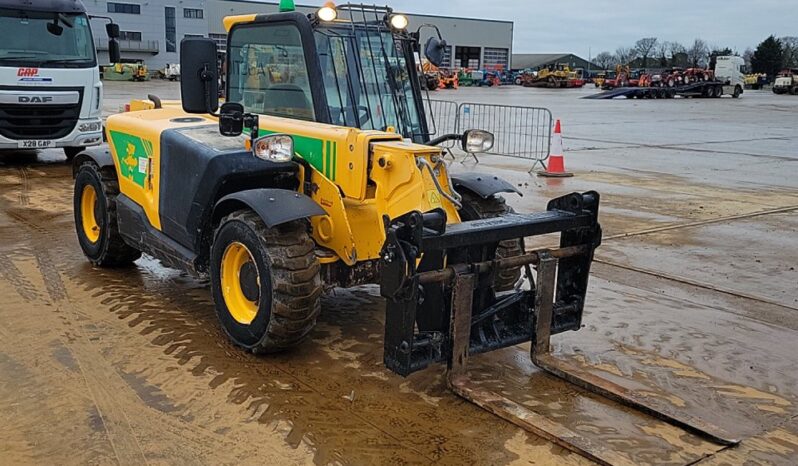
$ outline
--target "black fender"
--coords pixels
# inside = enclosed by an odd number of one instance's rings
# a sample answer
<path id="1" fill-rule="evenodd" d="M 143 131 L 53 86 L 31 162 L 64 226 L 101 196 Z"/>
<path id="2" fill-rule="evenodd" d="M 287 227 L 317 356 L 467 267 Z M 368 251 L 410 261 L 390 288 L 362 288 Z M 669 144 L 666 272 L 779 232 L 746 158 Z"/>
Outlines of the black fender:
<path id="1" fill-rule="evenodd" d="M 73 179 L 75 177 L 80 166 L 87 162 L 93 162 L 101 168 L 114 168 L 114 164 L 113 157 L 108 146 L 107 145 L 103 145 L 85 149 L 74 158 L 72 164 Z"/>
<path id="2" fill-rule="evenodd" d="M 461 191 L 463 188 L 485 199 L 499 193 L 516 193 L 523 197 L 523 194 L 510 183 L 503 179 L 493 175 L 478 173 L 460 173 L 450 177 L 456 191 Z"/>
<path id="3" fill-rule="evenodd" d="M 213 224 L 216 225 L 226 215 L 242 208 L 249 208 L 256 212 L 267 227 L 271 228 L 291 221 L 321 215 L 326 215 L 325 211 L 314 201 L 309 197 L 296 191 L 274 188 L 261 188 L 236 192 L 225 196 L 216 203 L 213 213 Z"/>

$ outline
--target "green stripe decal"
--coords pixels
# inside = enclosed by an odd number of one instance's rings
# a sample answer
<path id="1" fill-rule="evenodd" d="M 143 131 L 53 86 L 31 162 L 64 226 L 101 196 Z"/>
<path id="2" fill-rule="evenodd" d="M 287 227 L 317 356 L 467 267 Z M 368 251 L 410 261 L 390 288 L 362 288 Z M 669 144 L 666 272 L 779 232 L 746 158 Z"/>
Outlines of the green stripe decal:
<path id="1" fill-rule="evenodd" d="M 300 135 L 291 135 L 294 141 L 294 151 L 312 166 L 326 177 L 334 181 L 337 173 L 337 142 L 324 140 Z M 259 133 L 261 135 L 275 134 L 278 132 L 260 128 Z"/>
<path id="2" fill-rule="evenodd" d="M 337 142 L 332 142 L 333 164 L 332 180 L 335 181 L 337 172 Z"/>

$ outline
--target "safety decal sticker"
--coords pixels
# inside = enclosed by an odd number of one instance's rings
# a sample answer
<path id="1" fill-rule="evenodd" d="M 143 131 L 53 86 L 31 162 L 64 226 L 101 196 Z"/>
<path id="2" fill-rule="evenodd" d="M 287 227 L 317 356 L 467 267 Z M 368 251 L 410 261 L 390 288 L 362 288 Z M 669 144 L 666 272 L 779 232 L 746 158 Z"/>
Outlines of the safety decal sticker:
<path id="1" fill-rule="evenodd" d="M 147 176 L 149 160 L 153 153 L 152 143 L 137 136 L 132 135 L 115 131 L 110 131 L 110 134 L 121 175 L 139 186 L 144 187 Z"/>

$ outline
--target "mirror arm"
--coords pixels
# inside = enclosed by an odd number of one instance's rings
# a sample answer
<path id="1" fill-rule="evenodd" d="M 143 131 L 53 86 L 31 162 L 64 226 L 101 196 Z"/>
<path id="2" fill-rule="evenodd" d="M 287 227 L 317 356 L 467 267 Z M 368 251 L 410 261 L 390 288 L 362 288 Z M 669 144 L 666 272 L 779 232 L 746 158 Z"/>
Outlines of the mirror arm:
<path id="1" fill-rule="evenodd" d="M 259 119 L 257 115 L 249 113 L 245 113 L 243 117 L 244 119 L 244 127 L 249 128 L 251 141 L 254 143 L 254 140 L 258 138 L 259 128 Z"/>
<path id="2" fill-rule="evenodd" d="M 420 32 L 422 28 L 426 27 L 433 28 L 436 32 L 439 40 L 443 42 L 443 38 L 439 29 L 435 24 L 425 23 L 426 24 L 421 24 L 417 29 L 415 33 L 414 32 L 416 40 L 420 40 Z"/>
<path id="3" fill-rule="evenodd" d="M 112 24 L 113 24 L 113 20 L 111 17 L 99 15 L 88 15 L 89 19 L 95 19 L 95 18 L 99 19 L 103 19 L 107 20 Z"/>
<path id="4" fill-rule="evenodd" d="M 452 134 L 447 134 L 440 136 L 425 143 L 426 145 L 431 146 L 436 146 L 444 142 L 457 140 L 458 141 L 463 140 L 463 134 L 458 134 L 450 133 Z"/>
<path id="5" fill-rule="evenodd" d="M 205 90 L 205 94 L 206 108 L 209 115 L 219 118 L 220 117 L 220 113 L 214 113 L 212 109 L 211 99 L 214 98 L 210 94 L 210 86 L 204 86 Z M 206 62 L 203 66 L 203 69 L 200 74 L 200 78 L 203 82 L 207 83 L 213 79 L 214 79 L 214 75 L 210 71 L 209 66 Z M 218 99 L 218 96 L 215 97 Z"/>

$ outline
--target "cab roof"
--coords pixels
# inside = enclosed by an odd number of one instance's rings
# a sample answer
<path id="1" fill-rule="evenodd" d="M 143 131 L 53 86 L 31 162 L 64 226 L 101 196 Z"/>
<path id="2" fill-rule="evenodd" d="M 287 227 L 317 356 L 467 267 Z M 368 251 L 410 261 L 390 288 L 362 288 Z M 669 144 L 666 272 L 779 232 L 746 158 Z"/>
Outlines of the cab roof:
<path id="1" fill-rule="evenodd" d="M 0 0 L 0 8 L 19 10 L 65 13 L 86 13 L 85 5 L 79 0 Z"/>

